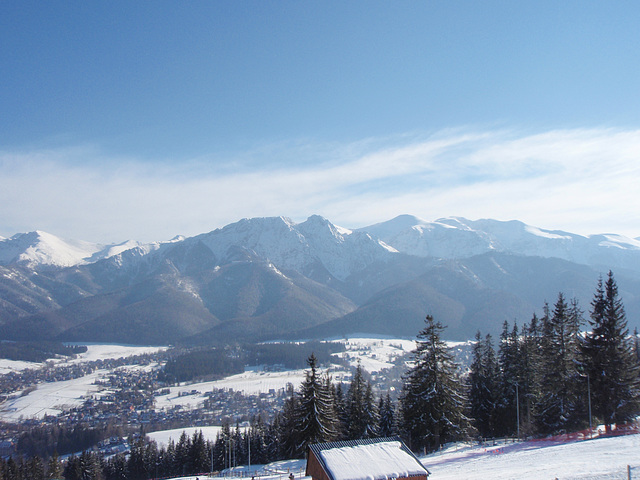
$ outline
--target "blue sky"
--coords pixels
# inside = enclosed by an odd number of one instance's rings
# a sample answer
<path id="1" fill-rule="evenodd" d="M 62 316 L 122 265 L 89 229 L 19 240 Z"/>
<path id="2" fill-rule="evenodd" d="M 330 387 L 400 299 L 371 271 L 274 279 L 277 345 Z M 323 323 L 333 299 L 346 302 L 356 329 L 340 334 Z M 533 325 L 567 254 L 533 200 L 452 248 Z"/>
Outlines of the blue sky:
<path id="1" fill-rule="evenodd" d="M 65 237 L 106 242 L 167 239 L 177 234 L 195 235 L 247 216 L 285 215 L 299 221 L 316 212 L 345 227 L 358 227 L 408 212 L 429 220 L 452 215 L 480 218 L 517 219 L 545 228 L 560 228 L 582 234 L 612 232 L 640 236 L 639 162 L 640 146 L 640 6 L 639 2 L 451 1 L 380 2 L 376 1 L 60 2 L 4 1 L 0 9 L 0 235 L 39 229 Z"/>

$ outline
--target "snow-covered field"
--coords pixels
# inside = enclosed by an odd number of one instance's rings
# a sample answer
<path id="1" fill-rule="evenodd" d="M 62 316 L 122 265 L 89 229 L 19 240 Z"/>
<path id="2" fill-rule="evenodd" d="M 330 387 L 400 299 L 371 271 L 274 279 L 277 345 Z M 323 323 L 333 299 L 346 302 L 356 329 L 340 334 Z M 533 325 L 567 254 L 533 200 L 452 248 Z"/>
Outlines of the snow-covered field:
<path id="1" fill-rule="evenodd" d="M 198 408 L 206 398 L 206 393 L 216 389 L 240 391 L 247 395 L 254 395 L 285 390 L 290 383 L 296 390 L 305 378 L 306 369 L 276 372 L 269 372 L 248 369 L 246 372 L 215 381 L 184 384 L 170 388 L 170 393 L 156 397 L 155 408 L 160 409 L 168 409 L 178 406 L 185 408 Z M 16 422 L 23 418 L 41 418 L 46 414 L 56 414 L 70 407 L 81 405 L 86 397 L 97 390 L 93 382 L 97 378 L 96 374 L 79 379 L 39 385 L 35 391 L 26 394 L 22 397 L 10 399 L 0 405 L 0 420 L 12 422 Z M 408 355 L 415 347 L 415 340 L 386 338 L 353 337 L 353 338 L 335 340 L 346 343 L 346 351 L 335 355 L 345 358 L 351 366 L 361 365 L 367 372 L 376 373 L 383 369 L 393 367 L 394 362 L 400 357 L 408 359 Z M 88 344 L 88 351 L 70 360 L 54 360 L 59 366 L 105 359 L 114 359 L 149 353 L 153 353 L 168 347 L 101 344 Z M 0 360 L 0 373 L 4 373 L 32 368 L 41 368 L 43 364 Z M 330 370 L 333 381 L 348 383 L 350 379 L 350 373 L 340 366 Z M 121 367 L 121 369 L 156 368 L 156 364 L 144 367 L 137 366 Z"/>
<path id="2" fill-rule="evenodd" d="M 216 381 L 193 383 L 186 384 L 170 388 L 169 394 L 156 397 L 156 409 L 162 409 L 171 408 L 177 405 L 184 407 L 194 407 L 203 402 L 206 398 L 205 394 L 215 389 L 231 389 L 242 392 L 248 395 L 253 395 L 286 389 L 287 384 L 291 383 L 297 389 L 305 377 L 305 370 L 296 370 L 280 372 L 269 372 L 249 370 L 243 373 L 235 375 Z M 191 395 L 183 395 L 193 391 L 198 393 Z"/>
<path id="3" fill-rule="evenodd" d="M 64 363 L 80 363 L 100 360 L 124 358 L 136 355 L 141 355 L 149 353 L 155 353 L 162 350 L 166 350 L 168 347 L 152 346 L 139 346 L 108 344 L 87 344 L 87 352 L 78 355 L 73 359 Z"/>
<path id="4" fill-rule="evenodd" d="M 627 466 L 630 467 L 632 479 L 640 478 L 640 434 L 621 437 L 604 438 L 561 444 L 540 441 L 519 443 L 489 448 L 459 445 L 451 447 L 438 453 L 419 458 L 431 473 L 428 480 L 612 480 L 627 480 Z M 254 474 L 261 480 L 286 480 L 288 471 L 294 472 L 296 480 L 309 480 L 311 477 L 304 477 L 305 460 L 291 460 L 263 466 L 253 466 L 249 473 L 247 467 L 239 467 L 225 477 L 230 479 L 237 478 L 245 478 Z M 195 480 L 196 476 L 180 478 L 187 480 Z"/>
<path id="5" fill-rule="evenodd" d="M 44 365 L 41 363 L 30 362 L 24 361 L 20 361 L 5 359 L 0 359 L 0 374 L 4 374 L 12 372 L 19 372 L 28 369 L 37 369 L 42 367 Z"/>
<path id="6" fill-rule="evenodd" d="M 353 337 L 355 338 L 342 339 L 338 341 L 345 343 L 346 351 L 335 354 L 337 356 L 348 360 L 351 365 L 356 366 L 359 361 L 363 369 L 370 373 L 375 373 L 393 367 L 393 362 L 399 357 L 403 357 L 415 349 L 416 345 L 414 340 L 383 338 Z"/>
<path id="7" fill-rule="evenodd" d="M 82 405 L 87 395 L 98 391 L 100 387 L 94 384 L 95 380 L 106 374 L 107 370 L 100 370 L 86 376 L 71 380 L 38 384 L 34 391 L 18 393 L 0 405 L 0 420 L 7 422 L 17 422 L 23 419 L 42 418 L 46 415 L 57 415 L 74 407 Z"/>
<path id="8" fill-rule="evenodd" d="M 562 444 L 540 441 L 526 442 L 488 448 L 475 447 L 469 448 L 452 447 L 442 452 L 421 458 L 422 462 L 432 473 L 430 480 L 473 480 L 477 479 L 510 480 L 534 480 L 547 479 L 572 480 L 627 479 L 627 466 L 631 466 L 632 478 L 640 478 L 640 434 L 620 437 L 602 438 Z"/>
<path id="9" fill-rule="evenodd" d="M 99 370 L 89 375 L 71 380 L 37 384 L 32 391 L 17 392 L 0 405 L 0 420 L 7 422 L 18 422 L 22 419 L 42 418 L 46 415 L 57 415 L 74 407 L 81 406 L 90 395 L 99 391 L 101 387 L 94 385 L 96 380 L 108 374 L 109 370 Z M 168 347 L 155 347 L 105 344 L 87 344 L 88 351 L 70 360 L 53 359 L 59 366 L 98 360 L 114 359 L 156 352 Z M 20 362 L 2 359 L 0 363 L 0 373 L 7 373 L 11 371 L 21 371 L 29 368 L 36 369 L 43 367 L 42 363 Z M 126 368 L 154 368 L 152 365 L 143 367 L 137 366 L 131 366 Z"/>

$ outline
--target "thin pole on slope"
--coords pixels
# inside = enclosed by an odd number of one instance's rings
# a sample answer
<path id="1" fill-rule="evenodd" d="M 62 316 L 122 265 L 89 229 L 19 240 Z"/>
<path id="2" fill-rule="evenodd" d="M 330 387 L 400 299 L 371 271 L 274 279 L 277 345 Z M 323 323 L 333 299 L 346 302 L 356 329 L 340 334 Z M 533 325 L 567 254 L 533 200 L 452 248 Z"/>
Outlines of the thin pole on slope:
<path id="1" fill-rule="evenodd" d="M 517 435 L 518 441 L 520 438 L 520 419 L 519 398 L 519 394 L 518 385 L 517 383 L 515 384 L 516 388 L 516 399 L 517 419 Z"/>
<path id="2" fill-rule="evenodd" d="M 589 424 L 590 438 L 592 438 L 592 418 L 591 403 L 590 382 L 590 377 L 588 373 L 587 372 L 588 390 L 588 404 Z"/>

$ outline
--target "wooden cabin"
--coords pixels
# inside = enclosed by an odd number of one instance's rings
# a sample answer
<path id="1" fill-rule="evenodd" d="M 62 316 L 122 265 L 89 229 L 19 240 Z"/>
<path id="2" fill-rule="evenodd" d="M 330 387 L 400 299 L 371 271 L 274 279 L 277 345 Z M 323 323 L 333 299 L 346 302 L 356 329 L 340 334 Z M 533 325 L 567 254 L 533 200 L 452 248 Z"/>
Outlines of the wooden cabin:
<path id="1" fill-rule="evenodd" d="M 306 468 L 306 476 L 311 476 L 313 480 L 426 480 L 430 473 L 398 437 L 369 439 L 315 444 L 309 446 Z"/>

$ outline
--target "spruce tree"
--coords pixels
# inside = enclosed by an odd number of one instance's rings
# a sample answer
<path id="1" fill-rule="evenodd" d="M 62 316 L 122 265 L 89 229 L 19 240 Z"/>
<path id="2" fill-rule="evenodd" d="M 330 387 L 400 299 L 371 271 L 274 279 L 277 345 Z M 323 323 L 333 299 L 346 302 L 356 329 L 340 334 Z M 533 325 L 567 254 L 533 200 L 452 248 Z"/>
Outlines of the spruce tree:
<path id="1" fill-rule="evenodd" d="M 534 415 L 534 406 L 538 397 L 539 389 L 539 382 L 540 366 L 542 357 L 540 349 L 541 343 L 537 317 L 534 313 L 530 323 L 523 326 L 519 349 L 520 355 L 521 372 L 519 382 L 520 416 L 520 420 L 521 434 L 530 435 L 535 432 Z"/>
<path id="2" fill-rule="evenodd" d="M 285 401 L 282 413 L 275 423 L 278 428 L 278 434 L 279 442 L 274 447 L 278 446 L 278 457 L 283 458 L 294 458 L 299 455 L 298 446 L 301 442 L 297 415 L 299 410 L 299 400 L 293 389 L 293 386 L 289 384 L 287 387 L 288 397 Z"/>
<path id="3" fill-rule="evenodd" d="M 610 270 L 605 284 L 600 277 L 591 305 L 590 320 L 591 331 L 586 334 L 583 349 L 585 369 L 590 381 L 592 398 L 592 413 L 605 424 L 607 432 L 611 431 L 612 425 L 625 422 L 634 418 L 640 411 L 638 367 L 628 336 L 627 323 L 623 305 L 618 294 L 618 287 Z"/>
<path id="4" fill-rule="evenodd" d="M 296 417 L 299 436 L 298 444 L 296 448 L 298 457 L 303 456 L 310 444 L 328 442 L 336 440 L 338 435 L 337 422 L 337 416 L 331 394 L 317 371 L 317 359 L 313 353 L 308 360 L 310 369 L 306 374 L 305 379 L 300 388 L 298 408 Z"/>
<path id="5" fill-rule="evenodd" d="M 499 374 L 491 335 L 487 335 L 483 340 L 479 331 L 476 335 L 472 353 L 473 357 L 469 375 L 469 387 L 468 398 L 470 415 L 474 426 L 481 437 L 492 437 L 496 435 L 497 411 L 497 406 L 499 398 Z"/>
<path id="6" fill-rule="evenodd" d="M 454 357 L 441 337 L 444 328 L 440 322 L 436 322 L 430 314 L 425 320 L 426 326 L 418 335 L 417 347 L 414 351 L 414 364 L 405 377 L 402 394 L 403 429 L 409 436 L 408 440 L 412 449 L 417 450 L 424 448 L 438 449 L 442 443 L 460 437 L 465 430 L 467 419 L 464 414 L 465 402 L 463 387 L 458 375 L 458 367 L 454 361 Z"/>
<path id="7" fill-rule="evenodd" d="M 373 396 L 371 384 L 364 378 L 364 374 L 360 364 L 358 364 L 354 373 L 346 398 L 346 438 L 352 440 L 373 437 L 377 435 L 378 413 Z"/>
<path id="8" fill-rule="evenodd" d="M 378 429 L 380 437 L 389 437 L 395 435 L 397 432 L 395 418 L 395 409 L 389 392 L 388 391 L 385 397 L 380 396 L 378 412 L 379 410 L 379 425 Z"/>
<path id="9" fill-rule="evenodd" d="M 51 480 L 54 479 L 58 479 L 62 476 L 63 470 L 62 465 L 58 457 L 57 452 L 53 452 L 55 453 L 49 458 L 47 465 L 47 478 Z"/>
<path id="10" fill-rule="evenodd" d="M 503 330 L 500 337 L 499 355 L 500 375 L 499 400 L 497 406 L 497 413 L 495 421 L 495 434 L 499 436 L 508 435 L 513 435 L 518 429 L 517 420 L 517 414 L 518 406 L 516 405 L 519 395 L 519 383 L 521 370 L 519 345 L 519 331 L 516 323 L 511 331 L 509 331 L 509 324 L 505 321 L 503 325 Z"/>
<path id="11" fill-rule="evenodd" d="M 577 366 L 579 361 L 580 347 L 580 325 L 582 321 L 581 314 L 576 302 L 570 307 L 567 303 L 563 294 L 559 293 L 551 318 L 547 313 L 543 318 L 543 328 L 544 340 L 542 348 L 543 360 L 541 364 L 540 383 L 540 392 L 536 410 L 537 425 L 541 433 L 553 433 L 575 429 L 581 426 L 584 419 L 582 406 L 584 399 L 584 383 L 579 374 Z"/>

